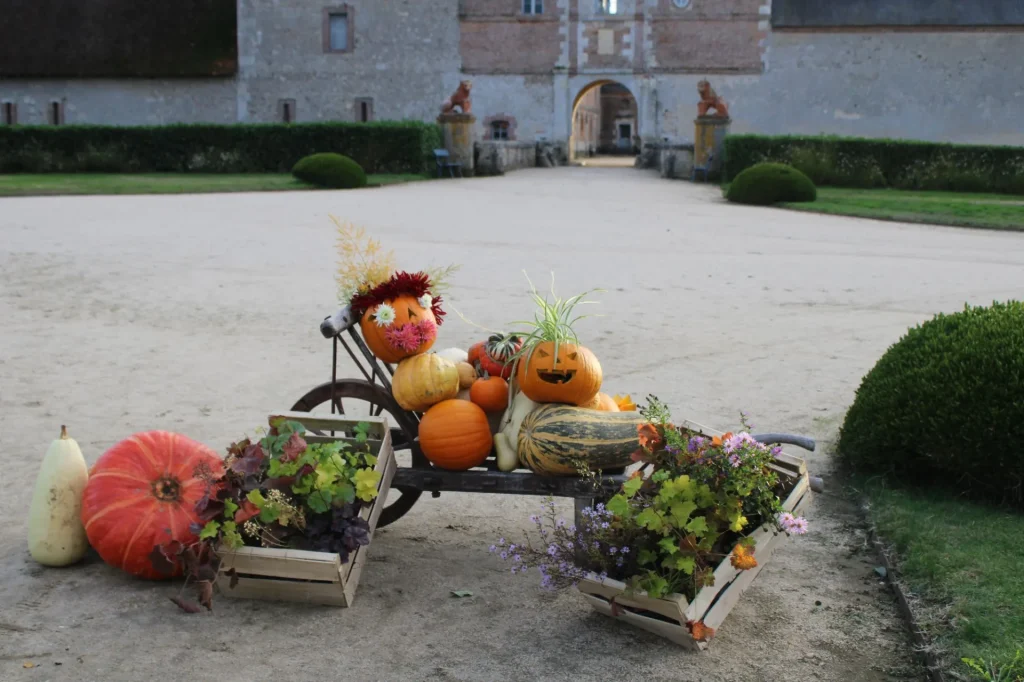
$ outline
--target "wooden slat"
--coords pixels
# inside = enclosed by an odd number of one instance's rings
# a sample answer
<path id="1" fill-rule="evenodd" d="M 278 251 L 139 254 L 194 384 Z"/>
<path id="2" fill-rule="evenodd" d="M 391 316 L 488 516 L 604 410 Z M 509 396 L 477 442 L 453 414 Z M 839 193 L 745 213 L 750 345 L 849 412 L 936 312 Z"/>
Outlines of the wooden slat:
<path id="1" fill-rule="evenodd" d="M 755 556 L 758 560 L 758 564 L 755 568 L 740 572 L 733 582 L 727 586 L 718 600 L 704 616 L 702 620 L 706 626 L 717 629 L 734 607 L 742 595 L 764 567 L 775 549 L 787 540 L 785 533 L 768 537 L 763 543 L 759 543 Z"/>
<path id="2" fill-rule="evenodd" d="M 797 482 L 797 484 L 782 503 L 783 509 L 792 513 L 798 504 L 807 494 L 809 490 L 809 478 L 805 473 Z"/>
<path id="3" fill-rule="evenodd" d="M 397 462 L 391 446 L 390 433 L 385 435 L 380 457 L 375 468 L 382 473 L 381 479 L 378 486 L 378 496 L 370 507 L 361 510 L 360 515 L 367 519 L 369 527 L 369 536 L 371 543 L 376 526 L 386 502 L 387 495 L 397 466 Z M 346 570 L 344 566 L 341 571 L 345 601 L 345 606 L 351 606 L 354 601 L 355 594 L 363 568 L 367 560 L 369 545 L 358 547 Z"/>
<path id="4" fill-rule="evenodd" d="M 387 418 L 382 416 L 370 416 L 351 418 L 340 415 L 314 415 L 302 412 L 278 412 L 270 415 L 268 421 L 282 417 L 288 420 L 300 422 L 309 430 L 325 430 L 344 431 L 351 430 L 360 422 L 368 423 L 370 427 L 368 434 L 378 440 L 382 440 L 384 433 L 389 432 L 389 426 Z"/>
<path id="5" fill-rule="evenodd" d="M 639 592 L 634 595 L 627 595 L 622 592 L 627 588 L 625 584 L 619 581 L 608 579 L 602 582 L 595 579 L 583 579 L 578 583 L 578 588 L 582 593 L 598 595 L 609 599 L 614 598 L 617 604 L 651 611 L 670 619 L 677 621 L 684 618 L 684 614 L 687 608 L 687 602 L 684 595 L 675 594 L 659 599 L 648 598 L 645 593 Z"/>
<path id="6" fill-rule="evenodd" d="M 220 585 L 222 593 L 226 596 L 234 598 L 297 602 L 330 606 L 345 606 L 345 595 L 336 583 L 322 583 L 296 582 L 284 580 L 272 580 L 256 578 L 241 578 L 233 590 L 226 579 Z"/>
<path id="7" fill-rule="evenodd" d="M 694 650 L 706 648 L 706 643 L 695 641 L 686 626 L 669 623 L 624 610 L 613 616 L 610 603 L 598 597 L 585 593 L 584 597 L 595 610 L 602 614 L 662 637 L 687 649 Z"/>
<path id="8" fill-rule="evenodd" d="M 337 554 L 305 551 L 256 547 L 244 547 L 239 549 L 218 552 L 222 558 L 222 572 L 234 569 L 238 574 L 280 577 L 285 577 L 301 581 L 339 582 L 338 571 L 340 560 Z"/>

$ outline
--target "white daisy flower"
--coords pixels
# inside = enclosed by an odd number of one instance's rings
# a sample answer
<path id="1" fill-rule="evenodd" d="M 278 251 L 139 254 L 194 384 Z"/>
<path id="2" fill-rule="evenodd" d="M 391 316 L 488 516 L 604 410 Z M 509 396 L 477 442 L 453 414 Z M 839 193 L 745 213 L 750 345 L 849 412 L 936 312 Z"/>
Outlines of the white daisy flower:
<path id="1" fill-rule="evenodd" d="M 378 326 L 389 326 L 394 323 L 396 316 L 395 308 L 388 304 L 384 303 L 379 305 L 373 317 Z"/>
<path id="2" fill-rule="evenodd" d="M 433 297 L 428 292 L 419 298 L 419 303 L 421 307 L 425 309 L 429 309 L 432 307 Z"/>

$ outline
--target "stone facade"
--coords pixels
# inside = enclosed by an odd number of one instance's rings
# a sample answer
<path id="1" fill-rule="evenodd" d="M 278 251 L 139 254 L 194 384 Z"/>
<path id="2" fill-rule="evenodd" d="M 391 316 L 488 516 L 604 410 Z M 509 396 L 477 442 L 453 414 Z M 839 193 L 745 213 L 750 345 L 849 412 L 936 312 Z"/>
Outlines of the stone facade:
<path id="1" fill-rule="evenodd" d="M 543 141 L 568 150 L 571 138 L 583 139 L 574 109 L 591 87 L 615 81 L 631 91 L 636 103 L 635 132 L 647 143 L 692 144 L 698 80 L 705 76 L 729 105 L 733 132 L 828 134 L 899 137 L 966 142 L 1024 144 L 1024 26 L 954 27 L 947 26 L 771 28 L 772 0 L 618 0 L 616 15 L 601 14 L 598 0 L 387 0 L 336 0 L 312 6 L 304 0 L 238 0 L 238 72 L 235 77 L 200 80 L 0 80 L 0 101 L 15 103 L 20 124 L 45 123 L 52 101 L 63 102 L 65 123 L 156 124 L 174 122 L 265 122 L 281 120 L 284 100 L 292 101 L 295 121 L 358 120 L 362 118 L 435 120 L 441 102 L 463 78 L 470 78 L 479 139 L 489 139 L 495 119 L 514 121 L 514 141 Z M 353 43 L 344 50 L 328 50 L 328 15 L 346 13 Z M 523 12 L 541 5 L 540 14 Z"/>

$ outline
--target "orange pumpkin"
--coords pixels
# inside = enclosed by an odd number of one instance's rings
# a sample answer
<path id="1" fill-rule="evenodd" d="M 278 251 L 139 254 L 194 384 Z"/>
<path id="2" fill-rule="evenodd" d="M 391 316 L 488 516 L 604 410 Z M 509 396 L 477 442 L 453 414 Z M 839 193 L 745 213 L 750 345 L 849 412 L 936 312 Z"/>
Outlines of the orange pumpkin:
<path id="1" fill-rule="evenodd" d="M 366 344 L 376 357 L 385 362 L 394 363 L 407 357 L 426 352 L 434 343 L 437 333 L 437 321 L 431 307 L 424 307 L 419 299 L 410 295 L 401 295 L 367 309 L 360 322 L 361 331 Z"/>
<path id="2" fill-rule="evenodd" d="M 463 471 L 481 465 L 490 453 L 492 445 L 492 436 L 486 413 L 477 405 L 469 401 L 453 399 L 443 401 L 429 408 L 420 421 L 419 430 L 419 444 L 424 456 L 439 468 L 455 471 Z"/>
<path id="3" fill-rule="evenodd" d="M 543 341 L 525 353 L 518 362 L 516 377 L 521 391 L 531 400 L 541 403 L 565 403 L 575 405 L 585 405 L 594 399 L 601 387 L 603 376 L 601 367 L 595 355 L 585 347 L 570 343 L 559 343 L 556 354 L 554 341 Z"/>
<path id="4" fill-rule="evenodd" d="M 470 400 L 481 407 L 486 412 L 504 411 L 508 404 L 508 383 L 498 375 L 485 378 L 480 378 L 474 381 L 470 389 Z"/>
<path id="5" fill-rule="evenodd" d="M 584 405 L 579 406 L 600 411 L 615 412 L 619 412 L 620 408 L 614 399 L 606 393 L 598 393 L 591 401 Z"/>

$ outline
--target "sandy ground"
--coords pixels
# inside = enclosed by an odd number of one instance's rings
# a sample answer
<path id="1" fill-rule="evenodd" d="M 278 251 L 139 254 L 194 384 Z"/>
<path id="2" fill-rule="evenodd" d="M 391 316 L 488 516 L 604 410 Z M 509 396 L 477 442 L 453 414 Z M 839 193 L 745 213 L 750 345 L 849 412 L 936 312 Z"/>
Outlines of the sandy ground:
<path id="1" fill-rule="evenodd" d="M 542 593 L 533 576 L 512 576 L 486 546 L 524 526 L 538 499 L 446 494 L 439 499 L 424 497 L 409 515 L 377 535 L 354 608 L 338 610 L 219 599 L 214 614 L 182 615 L 167 599 L 177 587 L 131 580 L 93 559 L 72 569 L 42 569 L 28 559 L 25 516 L 40 458 L 65 422 L 91 464 L 108 446 L 136 431 L 159 428 L 183 432 L 220 450 L 329 376 L 329 347 L 316 326 L 335 306 L 333 233 L 328 212 L 366 226 L 386 242 L 408 268 L 462 262 L 451 299 L 467 318 L 494 329 L 530 313 L 523 268 L 542 286 L 554 269 L 558 291 L 567 296 L 599 285 L 602 317 L 585 320 L 578 331 L 602 361 L 609 391 L 660 395 L 682 416 L 714 426 L 735 427 L 742 408 L 760 429 L 784 429 L 824 439 L 809 461 L 814 472 L 829 475 L 828 445 L 861 377 L 906 328 L 939 312 L 1018 295 L 1024 266 L 1024 235 L 897 224 L 725 205 L 714 188 L 664 180 L 632 168 L 527 170 L 499 178 L 417 184 L 364 191 L 145 197 L 0 199 L 0 658 L 1 680 L 470 680 L 876 681 L 921 679 L 890 596 L 879 585 L 852 508 L 835 495 L 818 496 L 808 512 L 812 533 L 782 548 L 720 630 L 709 652 L 694 655 L 591 612 L 577 593 Z M 451 314 L 438 344 L 466 347 L 482 334 Z M 453 599 L 453 589 L 471 590 L 472 598 Z"/>

